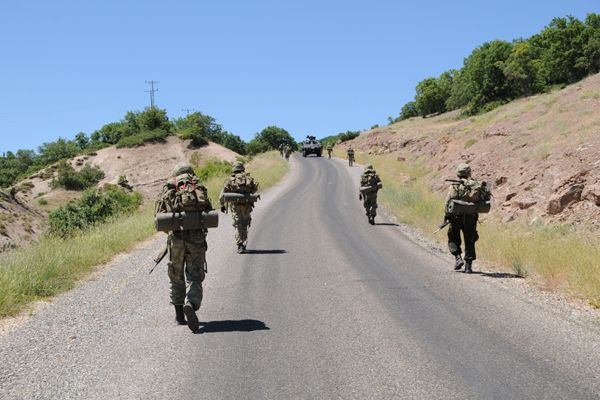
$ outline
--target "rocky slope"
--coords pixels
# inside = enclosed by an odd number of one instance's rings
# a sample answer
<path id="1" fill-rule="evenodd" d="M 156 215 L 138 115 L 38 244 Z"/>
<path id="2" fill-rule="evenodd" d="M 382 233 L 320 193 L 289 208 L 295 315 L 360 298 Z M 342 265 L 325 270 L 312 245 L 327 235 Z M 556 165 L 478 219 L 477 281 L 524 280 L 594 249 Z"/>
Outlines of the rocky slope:
<path id="1" fill-rule="evenodd" d="M 164 143 L 150 144 L 133 148 L 106 148 L 90 155 L 76 157 L 70 161 L 76 170 L 88 163 L 99 166 L 105 173 L 105 178 L 98 184 L 101 186 L 107 183 L 117 184 L 119 176 L 126 176 L 131 188 L 142 193 L 147 200 L 155 197 L 175 164 L 194 158 L 200 166 L 209 159 L 234 161 L 238 154 L 220 145 L 213 143 L 201 148 L 190 147 L 190 142 L 171 135 Z M 48 212 L 71 200 L 78 198 L 82 193 L 51 188 L 50 183 L 56 174 L 54 166 L 50 166 L 0 193 L 0 252 L 36 238 L 43 231 L 46 217 Z"/>
<path id="2" fill-rule="evenodd" d="M 445 178 L 453 178 L 456 165 L 462 161 L 470 163 L 475 176 L 493 183 L 495 205 L 493 214 L 506 223 L 522 216 L 531 221 L 540 219 L 547 222 L 600 224 L 600 74 L 558 91 L 518 100 L 483 115 L 464 119 L 456 112 L 425 118 L 414 118 L 385 127 L 364 132 L 357 139 L 337 145 L 344 150 L 350 144 L 356 149 L 371 154 L 388 154 L 396 160 L 422 164 L 427 168 L 432 190 L 442 193 L 446 191 Z"/>

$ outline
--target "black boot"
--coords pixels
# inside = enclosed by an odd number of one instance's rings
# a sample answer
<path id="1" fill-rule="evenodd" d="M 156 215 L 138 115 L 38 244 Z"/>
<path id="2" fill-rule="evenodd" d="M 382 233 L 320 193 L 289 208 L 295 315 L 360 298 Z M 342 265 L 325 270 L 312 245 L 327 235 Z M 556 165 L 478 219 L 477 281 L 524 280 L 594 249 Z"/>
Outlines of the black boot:
<path id="1" fill-rule="evenodd" d="M 372 226 L 373 225 L 375 224 L 374 219 L 376 217 L 372 216 L 369 216 L 369 222 Z"/>
<path id="2" fill-rule="evenodd" d="M 180 325 L 186 325 L 186 322 L 184 313 L 183 309 L 183 305 L 175 305 L 175 315 L 176 313 L 175 319 L 177 324 Z"/>
<path id="3" fill-rule="evenodd" d="M 243 244 L 244 243 L 239 243 L 237 246 L 237 253 L 239 254 L 243 254 L 245 250 L 245 248 Z"/>
<path id="4" fill-rule="evenodd" d="M 469 274 L 472 273 L 472 266 L 471 261 L 466 261 L 465 266 L 465 270 L 464 272 Z"/>
<path id="5" fill-rule="evenodd" d="M 464 264 L 464 262 L 460 254 L 457 254 L 455 257 L 455 263 L 454 270 L 458 271 L 459 270 L 461 269 Z"/>
<path id="6" fill-rule="evenodd" d="M 185 315 L 187 320 L 187 324 L 189 328 L 192 332 L 196 332 L 199 328 L 199 321 L 193 306 L 190 302 L 186 302 L 186 303 L 183 307 L 183 311 Z"/>

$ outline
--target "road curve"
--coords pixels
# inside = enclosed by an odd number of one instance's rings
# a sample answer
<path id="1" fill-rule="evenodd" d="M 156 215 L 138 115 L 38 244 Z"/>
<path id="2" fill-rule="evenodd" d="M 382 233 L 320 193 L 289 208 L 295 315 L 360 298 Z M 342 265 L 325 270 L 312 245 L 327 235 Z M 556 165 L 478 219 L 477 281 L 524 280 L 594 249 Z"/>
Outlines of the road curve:
<path id="1" fill-rule="evenodd" d="M 230 219 L 225 215 L 218 230 L 210 231 L 205 299 L 200 313 L 201 333 L 192 335 L 186 327 L 174 326 L 164 265 L 151 275 L 144 274 L 164 237 L 153 239 L 94 275 L 93 279 L 70 291 L 0 338 L 0 399 L 230 399 L 334 398 L 475 399 L 600 399 L 600 333 L 596 327 L 568 320 L 548 309 L 534 304 L 499 285 L 490 284 L 491 277 L 454 273 L 447 260 L 423 249 L 392 224 L 369 226 L 357 196 L 357 169 L 326 158 L 292 156 L 292 171 L 285 183 L 267 193 L 256 209 L 247 254 L 236 255 Z"/>

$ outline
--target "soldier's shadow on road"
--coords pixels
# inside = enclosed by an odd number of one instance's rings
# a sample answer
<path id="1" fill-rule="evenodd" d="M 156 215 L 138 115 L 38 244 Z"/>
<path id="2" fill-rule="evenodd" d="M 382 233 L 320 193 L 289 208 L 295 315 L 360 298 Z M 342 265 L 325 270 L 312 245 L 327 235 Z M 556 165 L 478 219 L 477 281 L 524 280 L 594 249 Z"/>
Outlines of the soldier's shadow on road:
<path id="1" fill-rule="evenodd" d="M 243 253 L 248 254 L 286 254 L 287 252 L 286 250 L 280 249 L 264 250 L 266 249 L 248 249 Z"/>
<path id="2" fill-rule="evenodd" d="M 399 224 L 393 223 L 375 223 L 376 226 L 400 226 Z"/>
<path id="3" fill-rule="evenodd" d="M 515 274 L 504 272 L 489 272 L 473 271 L 472 274 L 480 275 L 484 277 L 495 278 L 510 278 L 521 279 L 524 277 Z"/>
<path id="4" fill-rule="evenodd" d="M 270 328 L 266 326 L 264 322 L 258 320 L 248 319 L 243 320 L 226 320 L 218 321 L 200 322 L 201 327 L 194 333 L 200 334 L 205 333 L 234 332 L 248 332 L 260 330 L 269 330 Z"/>

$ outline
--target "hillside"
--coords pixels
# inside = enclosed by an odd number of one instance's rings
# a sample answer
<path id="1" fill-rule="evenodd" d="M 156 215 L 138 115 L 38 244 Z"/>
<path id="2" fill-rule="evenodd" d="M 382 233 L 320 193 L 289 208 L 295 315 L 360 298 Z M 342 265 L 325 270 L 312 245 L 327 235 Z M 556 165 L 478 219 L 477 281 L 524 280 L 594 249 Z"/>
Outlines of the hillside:
<path id="1" fill-rule="evenodd" d="M 600 117 L 600 75 L 596 75 L 558 91 L 517 100 L 480 116 L 462 118 L 457 111 L 426 118 L 417 117 L 365 132 L 354 140 L 338 144 L 338 150 L 345 150 L 349 144 L 359 151 L 375 155 L 387 155 L 403 162 L 423 168 L 433 191 L 444 194 L 447 186 L 443 179 L 453 178 L 456 165 L 461 161 L 470 162 L 475 176 L 492 183 L 495 203 L 492 215 L 507 223 L 523 216 L 530 222 L 541 219 L 546 222 L 575 223 L 598 225 L 600 220 Z"/>
<path id="2" fill-rule="evenodd" d="M 119 176 L 125 176 L 133 190 L 139 191 L 147 199 L 154 198 L 176 162 L 190 161 L 195 152 L 199 167 L 207 160 L 215 158 L 221 160 L 234 161 L 238 154 L 220 145 L 213 143 L 201 148 L 192 148 L 188 140 L 183 140 L 175 136 L 171 136 L 163 143 L 157 143 L 131 148 L 108 147 L 90 155 L 76 157 L 70 161 L 76 170 L 89 163 L 100 167 L 105 174 L 105 178 L 98 184 L 117 183 Z M 51 166 L 16 184 L 5 192 L 0 192 L 0 252 L 37 237 L 44 230 L 44 223 L 48 212 L 71 200 L 78 198 L 81 192 L 50 188 L 50 183 L 55 175 L 55 167 Z"/>

